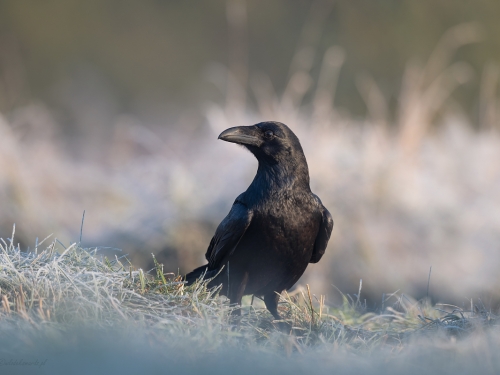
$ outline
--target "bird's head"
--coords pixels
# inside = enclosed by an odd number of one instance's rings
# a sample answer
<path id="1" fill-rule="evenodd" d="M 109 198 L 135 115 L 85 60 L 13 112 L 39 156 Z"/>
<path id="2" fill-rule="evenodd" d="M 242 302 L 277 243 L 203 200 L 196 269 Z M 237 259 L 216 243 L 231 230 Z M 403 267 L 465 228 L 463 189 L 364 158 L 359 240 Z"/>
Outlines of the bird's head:
<path id="1" fill-rule="evenodd" d="M 249 126 L 241 126 L 229 128 L 221 133 L 218 138 L 225 141 L 242 145 L 254 154 L 259 161 L 270 164 L 285 163 L 295 158 L 303 158 L 303 151 L 299 141 L 295 134 L 284 124 L 279 122 L 262 122 L 255 125 Z"/>
<path id="2" fill-rule="evenodd" d="M 278 178 L 280 182 L 295 181 L 300 180 L 309 185 L 309 176 L 307 163 L 300 143 L 296 135 L 283 123 L 269 121 L 250 126 L 242 126 L 229 128 L 221 133 L 218 138 L 225 141 L 235 143 L 243 146 L 255 155 L 259 162 L 259 170 L 265 171 L 270 170 L 275 171 L 271 173 L 272 179 Z"/>

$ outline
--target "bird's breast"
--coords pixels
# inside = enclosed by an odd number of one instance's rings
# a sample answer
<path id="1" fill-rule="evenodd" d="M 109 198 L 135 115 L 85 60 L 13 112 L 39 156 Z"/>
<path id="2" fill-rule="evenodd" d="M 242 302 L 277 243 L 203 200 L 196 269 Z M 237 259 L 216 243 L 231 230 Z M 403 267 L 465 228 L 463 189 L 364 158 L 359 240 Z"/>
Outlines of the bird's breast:
<path id="1" fill-rule="evenodd" d="M 266 253 L 278 253 L 285 256 L 294 256 L 300 258 L 300 254 L 304 254 L 304 257 L 310 257 L 319 228 L 320 222 L 320 218 L 312 206 L 299 197 L 289 197 L 257 208 L 254 212 L 252 222 L 248 231 L 248 235 L 254 238 L 258 238 L 262 248 Z"/>
<path id="2" fill-rule="evenodd" d="M 292 190 L 276 190 L 264 189 L 260 190 L 258 195 L 251 188 L 238 199 L 252 212 L 252 220 L 232 255 L 228 260 L 233 270 L 237 269 L 241 273 L 249 273 L 249 278 L 246 293 L 264 293 L 268 291 L 279 291 L 290 288 L 304 272 L 312 256 L 315 240 L 319 231 L 321 220 L 321 215 L 313 195 L 307 190 L 303 190 L 298 193 Z"/>

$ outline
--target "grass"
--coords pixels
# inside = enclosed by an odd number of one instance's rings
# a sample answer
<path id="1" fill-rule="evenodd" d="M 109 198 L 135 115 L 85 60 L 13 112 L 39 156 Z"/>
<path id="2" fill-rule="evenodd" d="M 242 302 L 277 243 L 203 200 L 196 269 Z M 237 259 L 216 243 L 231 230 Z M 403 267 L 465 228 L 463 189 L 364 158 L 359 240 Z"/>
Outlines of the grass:
<path id="1" fill-rule="evenodd" d="M 311 363 L 315 357 L 331 355 L 319 368 L 334 366 L 346 356 L 374 365 L 382 358 L 396 362 L 418 352 L 422 354 L 422 347 L 435 350 L 459 350 L 464 343 L 473 342 L 479 337 L 498 343 L 498 318 L 482 306 L 471 305 L 472 310 L 466 311 L 455 306 L 432 306 L 428 300 L 415 301 L 404 295 L 387 295 L 384 310 L 369 313 L 358 295 L 343 295 L 343 303 L 338 306 L 327 306 L 323 296 L 316 297 L 307 286 L 282 295 L 279 311 L 291 329 L 284 330 L 258 302 L 243 304 L 241 317 L 231 315 L 238 306 L 230 306 L 226 298 L 218 296 L 217 290 L 207 290 L 205 281 L 186 287 L 178 275 L 164 273 L 159 262 L 150 273 L 134 268 L 124 257 L 111 259 L 100 256 L 96 249 L 83 249 L 75 243 L 67 247 L 55 240 L 41 251 L 42 242 L 32 252 L 23 252 L 14 242 L 14 232 L 11 239 L 0 240 L 0 325 L 2 332 L 0 355 L 11 358 L 24 357 L 51 358 L 52 370 L 64 365 L 57 354 L 61 351 L 81 362 L 98 345 L 103 355 L 124 355 L 123 350 L 132 350 L 131 358 L 140 362 L 154 354 L 151 366 L 160 366 L 164 359 L 174 357 L 180 367 L 195 363 L 201 366 L 205 358 L 212 356 L 213 366 L 225 366 L 227 359 L 219 358 L 220 353 L 229 351 L 245 362 L 249 355 L 264 359 L 264 367 L 271 370 L 285 358 L 301 363 Z"/>

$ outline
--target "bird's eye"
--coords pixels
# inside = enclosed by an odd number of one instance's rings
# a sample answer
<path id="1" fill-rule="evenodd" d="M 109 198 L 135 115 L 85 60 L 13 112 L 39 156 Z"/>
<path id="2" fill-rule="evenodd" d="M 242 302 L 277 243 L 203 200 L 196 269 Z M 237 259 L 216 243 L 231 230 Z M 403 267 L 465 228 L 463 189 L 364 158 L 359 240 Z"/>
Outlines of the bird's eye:
<path id="1" fill-rule="evenodd" d="M 264 136 L 269 139 L 273 137 L 274 135 L 273 131 L 269 130 L 267 130 L 266 132 L 265 130 Z"/>

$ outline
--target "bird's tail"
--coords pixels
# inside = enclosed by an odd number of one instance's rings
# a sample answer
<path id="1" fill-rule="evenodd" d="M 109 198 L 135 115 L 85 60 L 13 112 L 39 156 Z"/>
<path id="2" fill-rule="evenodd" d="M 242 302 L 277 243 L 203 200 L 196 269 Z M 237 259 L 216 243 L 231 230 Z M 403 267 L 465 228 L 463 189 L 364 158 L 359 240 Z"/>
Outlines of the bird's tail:
<path id="1" fill-rule="evenodd" d="M 217 274 L 217 270 L 208 270 L 208 264 L 203 266 L 202 266 L 195 269 L 189 273 L 185 275 L 184 280 L 187 281 L 187 286 L 191 285 L 197 280 L 201 278 L 204 279 L 209 279 L 215 277 Z"/>

